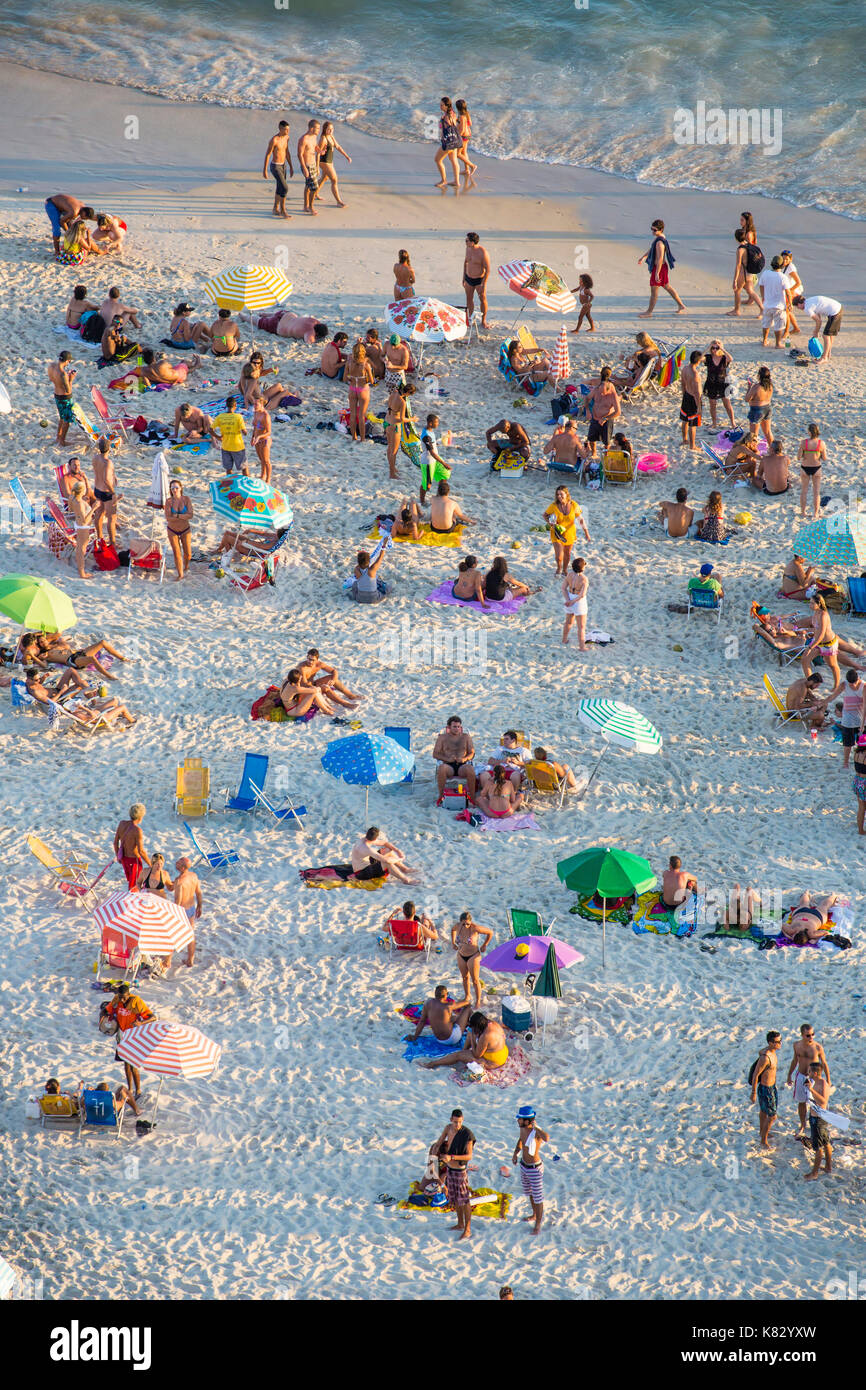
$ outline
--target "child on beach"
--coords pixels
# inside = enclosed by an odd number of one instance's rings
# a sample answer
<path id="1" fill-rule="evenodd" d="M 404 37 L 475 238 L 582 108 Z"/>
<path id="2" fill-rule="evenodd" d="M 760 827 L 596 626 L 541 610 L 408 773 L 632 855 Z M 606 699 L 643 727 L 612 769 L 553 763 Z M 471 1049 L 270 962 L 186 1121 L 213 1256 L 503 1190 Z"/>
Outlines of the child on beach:
<path id="1" fill-rule="evenodd" d="M 582 322 L 586 319 L 589 325 L 588 332 L 595 332 L 595 326 L 591 313 L 591 307 L 594 298 L 593 289 L 593 281 L 590 275 L 584 273 L 579 276 L 579 283 L 571 292 L 579 295 L 580 311 L 577 323 L 572 332 L 578 334 Z"/>

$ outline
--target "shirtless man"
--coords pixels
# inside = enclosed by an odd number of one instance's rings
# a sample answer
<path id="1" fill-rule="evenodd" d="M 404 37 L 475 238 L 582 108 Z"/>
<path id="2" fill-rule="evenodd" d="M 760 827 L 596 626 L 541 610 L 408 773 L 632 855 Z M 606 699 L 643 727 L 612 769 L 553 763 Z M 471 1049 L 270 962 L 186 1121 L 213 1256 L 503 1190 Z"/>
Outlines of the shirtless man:
<path id="1" fill-rule="evenodd" d="M 114 545 L 116 541 L 116 518 L 118 497 L 115 492 L 116 476 L 108 439 L 104 436 L 99 439 L 96 449 L 91 457 L 94 475 L 94 493 L 97 505 L 93 515 L 93 522 L 98 540 L 102 541 L 102 531 L 103 521 L 107 519 L 109 544 Z"/>
<path id="2" fill-rule="evenodd" d="M 99 313 L 106 325 L 111 324 L 117 315 L 123 324 L 129 323 L 135 328 L 140 330 L 142 326 L 138 316 L 139 310 L 131 306 L 127 306 L 121 301 L 119 287 L 111 287 L 106 298 L 100 308 Z"/>
<path id="3" fill-rule="evenodd" d="M 176 439 L 188 442 L 197 442 L 213 437 L 213 423 L 210 417 L 199 408 L 186 402 L 175 409 L 173 428 Z"/>
<path id="4" fill-rule="evenodd" d="M 384 347 L 379 337 L 377 328 L 367 329 L 364 339 L 364 343 L 368 360 L 375 380 L 380 380 L 384 377 L 385 367 Z"/>
<path id="5" fill-rule="evenodd" d="M 411 362 L 411 355 L 408 346 L 397 333 L 390 335 L 384 350 L 385 384 L 391 390 L 401 385 L 405 384 L 407 372 Z"/>
<path id="6" fill-rule="evenodd" d="M 287 310 L 285 311 L 259 315 L 256 324 L 265 331 L 287 339 L 302 340 L 309 344 L 324 341 L 328 336 L 328 326 L 313 316 L 303 316 Z"/>
<path id="7" fill-rule="evenodd" d="M 543 454 L 550 454 L 558 465 L 574 468 L 577 472 L 582 472 L 583 463 L 588 456 L 588 452 L 579 437 L 577 430 L 577 422 L 569 417 L 560 417 L 561 428 L 557 429 L 543 447 Z"/>
<path id="8" fill-rule="evenodd" d="M 314 119 L 309 121 L 307 131 L 298 141 L 297 152 L 300 170 L 305 179 L 304 204 L 304 211 L 312 215 L 318 215 L 313 205 L 319 188 L 319 153 L 318 148 L 320 129 L 320 123 Z"/>
<path id="9" fill-rule="evenodd" d="M 793 1055 L 786 1080 L 786 1085 L 793 1085 L 793 1099 L 798 1104 L 799 1127 L 794 1137 L 800 1137 L 805 1133 L 807 1104 L 809 1099 L 809 1093 L 806 1083 L 809 1077 L 810 1064 L 814 1064 L 824 1075 L 829 1086 L 831 1078 L 823 1047 L 815 1041 L 814 1029 L 811 1024 L 805 1023 L 800 1026 L 800 1039 L 794 1042 Z"/>
<path id="10" fill-rule="evenodd" d="M 530 1106 L 522 1106 L 516 1116 L 519 1128 L 517 1141 L 512 1158 L 512 1164 L 520 1163 L 520 1173 L 523 1192 L 530 1200 L 531 1214 L 522 1220 L 535 1222 L 532 1234 L 537 1235 L 541 1228 L 543 1217 L 543 1160 L 541 1154 L 541 1144 L 549 1141 L 550 1135 L 536 1124 L 536 1111 Z"/>
<path id="11" fill-rule="evenodd" d="M 322 376 L 332 380 L 337 379 L 342 381 L 345 367 L 345 354 L 344 350 L 348 341 L 347 334 L 338 331 L 330 342 L 326 344 L 322 352 L 320 362 L 320 371 Z"/>
<path id="12" fill-rule="evenodd" d="M 826 1111 L 831 1093 L 835 1088 L 830 1085 L 829 1076 L 823 1078 L 821 1062 L 815 1061 L 810 1063 L 805 1087 L 810 1103 L 809 1113 L 811 1146 L 814 1154 L 814 1161 L 812 1170 L 804 1176 L 806 1180 L 815 1180 L 820 1176 L 822 1155 L 824 1159 L 825 1174 L 830 1175 L 832 1171 L 832 1152 L 828 1124 L 817 1112 L 818 1108 Z"/>
<path id="13" fill-rule="evenodd" d="M 782 441 L 774 438 L 766 455 L 759 459 L 753 475 L 749 479 L 751 486 L 767 495 L 781 495 L 789 490 L 789 473 L 790 459 L 783 451 Z"/>
<path id="14" fill-rule="evenodd" d="M 51 224 L 53 242 L 55 254 L 60 252 L 60 234 L 75 220 L 79 218 L 85 221 L 95 221 L 96 216 L 94 208 L 84 205 L 72 195 L 56 194 L 49 197 L 45 202 L 45 210 Z"/>
<path id="15" fill-rule="evenodd" d="M 65 444 L 70 424 L 75 421 L 72 397 L 72 387 L 78 372 L 69 366 L 72 356 L 71 351 L 65 350 L 59 354 L 57 362 L 49 364 L 47 371 L 54 391 L 54 396 L 58 417 L 58 425 L 55 443 Z"/>
<path id="16" fill-rule="evenodd" d="M 489 253 L 480 243 L 479 234 L 472 232 L 466 235 L 465 242 L 466 247 L 463 271 L 463 287 L 466 293 L 466 321 L 468 325 L 474 308 L 474 297 L 477 291 L 479 306 L 482 316 L 481 328 L 488 329 L 487 316 L 488 309 L 487 300 L 487 284 L 491 267 Z"/>
<path id="17" fill-rule="evenodd" d="M 704 354 L 697 350 L 690 355 L 689 362 L 683 365 L 681 374 L 682 398 L 680 417 L 682 428 L 682 443 L 692 451 L 697 451 L 696 438 L 696 430 L 701 421 L 700 406 L 703 387 L 697 369 L 698 365 L 703 361 Z"/>
<path id="18" fill-rule="evenodd" d="M 757 1102 L 759 1107 L 759 1126 L 760 1144 L 763 1149 L 770 1149 L 769 1134 L 777 1115 L 778 1106 L 777 1073 L 777 1055 L 781 1048 L 781 1034 L 777 1031 L 769 1031 L 766 1036 L 767 1046 L 760 1051 L 752 1074 L 750 1105 Z"/>
<path id="19" fill-rule="evenodd" d="M 682 869 L 682 860 L 677 856 L 670 856 L 669 861 L 669 866 L 662 876 L 662 892 L 661 896 L 662 906 L 670 911 L 676 910 L 684 903 L 690 894 L 697 891 L 697 880 Z"/>
<path id="20" fill-rule="evenodd" d="M 788 711 L 809 713 L 812 728 L 821 728 L 826 721 L 828 704 L 833 697 L 834 692 L 824 700 L 820 700 L 817 693 L 822 684 L 822 678 L 819 672 L 813 672 L 807 677 L 802 677 L 796 680 L 788 687 L 785 697 L 785 707 Z"/>
<path id="21" fill-rule="evenodd" d="M 143 865 L 150 867 L 151 861 L 144 847 L 141 825 L 146 809 L 143 804 L 135 803 L 130 808 L 128 820 L 120 820 L 114 835 L 113 847 L 116 858 L 122 865 L 130 891 L 136 889 Z"/>
<path id="22" fill-rule="evenodd" d="M 472 739 L 463 729 L 462 720 L 457 716 L 451 716 L 448 720 L 444 731 L 439 734 L 433 748 L 433 758 L 439 763 L 436 774 L 439 799 L 441 800 L 448 779 L 454 777 L 466 779 L 470 801 L 474 801 L 476 786 L 475 772 L 472 760 L 475 751 Z"/>
<path id="23" fill-rule="evenodd" d="M 456 501 L 450 494 L 450 484 L 444 480 L 438 484 L 436 495 L 431 499 L 430 506 L 431 510 L 430 521 L 431 530 L 437 533 L 446 534 L 454 531 L 457 526 L 475 524 L 473 519 L 465 515 Z"/>
<path id="24" fill-rule="evenodd" d="M 458 1008 L 452 1003 L 447 1003 L 448 991 L 447 986 L 441 984 L 435 988 L 433 997 L 426 1000 L 414 1032 L 403 1036 L 405 1041 L 417 1041 L 425 1027 L 429 1027 L 433 1035 L 439 1042 L 457 1045 L 462 1039 L 472 1008 L 471 1003 Z"/>
<path id="25" fill-rule="evenodd" d="M 201 358 L 196 354 L 189 360 L 173 365 L 163 351 L 156 352 L 145 348 L 141 354 L 142 366 L 134 368 L 134 374 L 150 383 L 160 385 L 181 385 L 185 383 L 189 374 L 201 365 Z"/>
<path id="26" fill-rule="evenodd" d="M 353 847 L 350 858 L 355 876 L 362 879 L 382 876 L 383 869 L 387 869 L 398 881 L 408 884 L 418 881 L 411 876 L 414 872 L 406 862 L 403 853 L 387 840 L 377 826 L 368 828 L 365 834 Z"/>
<path id="27" fill-rule="evenodd" d="M 681 538 L 687 535 L 694 522 L 695 513 L 693 509 L 686 504 L 688 496 L 687 490 L 682 487 L 677 489 L 674 502 L 662 501 L 659 506 L 658 517 L 663 523 L 666 534 L 671 538 Z"/>
<path id="28" fill-rule="evenodd" d="M 81 467 L 79 456 L 72 456 L 66 464 L 66 470 L 60 477 L 59 482 L 60 490 L 65 501 L 69 502 L 72 486 L 77 482 L 83 483 L 85 488 L 84 500 L 87 504 L 94 505 L 96 501 L 92 486 Z"/>
<path id="29" fill-rule="evenodd" d="M 208 327 L 211 335 L 211 351 L 215 357 L 225 357 L 235 355 L 240 351 L 239 337 L 240 331 L 238 324 L 232 319 L 230 310 L 222 307 L 218 312 L 218 318 Z"/>
<path id="30" fill-rule="evenodd" d="M 612 372 L 610 367 L 606 366 L 601 369 L 599 382 L 584 399 L 590 417 L 587 440 L 591 458 L 595 458 L 596 443 L 600 438 L 606 447 L 609 445 L 614 422 L 621 414 L 621 404 L 619 395 L 611 380 Z"/>
<path id="31" fill-rule="evenodd" d="M 293 177 L 293 167 L 288 145 L 290 134 L 289 121 L 281 120 L 278 126 L 278 132 L 271 137 L 265 153 L 262 178 L 267 179 L 270 174 L 274 179 L 276 187 L 273 210 L 273 216 L 289 219 L 291 215 L 285 211 L 285 199 L 288 193 L 287 172 L 289 177 Z"/>
<path id="32" fill-rule="evenodd" d="M 301 673 L 304 683 L 323 692 L 331 702 L 353 709 L 364 697 L 353 692 L 338 679 L 337 668 L 321 660 L 318 649 L 310 648 L 304 660 L 298 662 L 297 668 Z"/>
<path id="33" fill-rule="evenodd" d="M 531 456 L 531 442 L 525 428 L 518 423 L 503 419 L 487 430 L 485 435 L 487 446 L 491 454 L 491 468 L 501 453 L 507 450 L 513 450 L 528 461 Z"/>
<path id="34" fill-rule="evenodd" d="M 191 860 L 185 856 L 176 861 L 177 876 L 174 883 L 174 901 L 185 910 L 191 924 L 201 918 L 203 902 L 200 881 L 197 875 L 191 871 Z M 186 965 L 190 968 L 194 962 L 196 941 L 194 936 L 188 946 Z"/>

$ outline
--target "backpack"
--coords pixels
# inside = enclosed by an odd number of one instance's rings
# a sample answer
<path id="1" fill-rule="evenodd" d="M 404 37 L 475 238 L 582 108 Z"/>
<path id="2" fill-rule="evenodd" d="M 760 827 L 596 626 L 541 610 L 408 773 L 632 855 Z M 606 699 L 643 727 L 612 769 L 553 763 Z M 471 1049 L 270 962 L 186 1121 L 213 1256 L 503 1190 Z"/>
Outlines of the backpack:
<path id="1" fill-rule="evenodd" d="M 81 329 L 81 336 L 83 340 L 92 343 L 100 343 L 106 327 L 104 319 L 97 313 L 92 313 L 85 321 Z"/>
<path id="2" fill-rule="evenodd" d="M 750 1086 L 753 1082 L 755 1072 L 761 1059 L 758 1056 L 755 1060 L 749 1070 L 748 1075 L 748 1083 Z"/>
<path id="3" fill-rule="evenodd" d="M 760 274 L 765 268 L 765 258 L 763 252 L 755 245 L 751 243 L 746 243 L 745 254 L 745 267 L 746 273 L 754 275 Z"/>

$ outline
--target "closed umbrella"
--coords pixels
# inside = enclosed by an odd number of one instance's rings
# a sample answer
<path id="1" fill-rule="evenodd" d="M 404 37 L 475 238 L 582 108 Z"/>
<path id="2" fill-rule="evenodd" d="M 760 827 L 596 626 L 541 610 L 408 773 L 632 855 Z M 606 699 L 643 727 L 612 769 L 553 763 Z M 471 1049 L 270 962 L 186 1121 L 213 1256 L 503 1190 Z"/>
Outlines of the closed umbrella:
<path id="1" fill-rule="evenodd" d="M 369 789 L 370 785 L 391 785 L 402 782 L 415 766 L 414 755 L 391 738 L 380 734 L 359 733 L 330 742 L 321 760 L 322 766 L 329 774 L 351 785 L 365 786 L 365 822 L 368 814 Z"/>
<path id="2" fill-rule="evenodd" d="M 74 608 L 66 594 L 47 580 L 19 574 L 11 574 L 0 578 L 0 612 L 25 627 L 48 632 L 59 632 L 74 626 L 77 620 Z"/>
<path id="3" fill-rule="evenodd" d="M 551 375 L 558 381 L 565 380 L 570 374 L 570 364 L 566 325 L 563 324 L 551 359 Z"/>
<path id="4" fill-rule="evenodd" d="M 93 912 L 94 921 L 100 930 L 111 929 L 122 932 L 128 941 L 137 944 L 139 951 L 157 955 L 169 955 L 187 945 L 193 940 L 195 933 L 185 909 L 173 901 L 147 892 L 119 891 L 110 897 Z"/>
<path id="5" fill-rule="evenodd" d="M 292 509 L 287 496 L 283 491 L 258 479 L 241 474 L 216 480 L 210 484 L 210 493 L 215 513 L 231 522 L 236 530 L 247 529 L 275 531 L 291 527 L 293 520 Z"/>
<path id="6" fill-rule="evenodd" d="M 606 966 L 606 903 L 608 899 L 626 897 L 646 891 L 656 884 L 656 876 L 646 859 L 615 847 L 594 846 L 557 863 L 557 876 L 569 888 L 579 893 L 596 895 L 602 902 L 603 951 L 602 962 Z"/>
<path id="7" fill-rule="evenodd" d="M 585 792 L 593 778 L 601 760 L 610 745 L 649 755 L 658 754 L 661 750 L 663 743 L 662 735 L 645 717 L 632 707 L 621 702 L 603 698 L 581 699 L 578 708 L 578 719 L 585 726 L 600 732 L 605 740 L 605 744 L 582 790 Z"/>
<path id="8" fill-rule="evenodd" d="M 820 565 L 843 565 L 850 569 L 862 569 L 866 563 L 866 516 L 839 511 L 827 515 L 808 524 L 797 533 L 793 543 L 793 553 Z"/>
<path id="9" fill-rule="evenodd" d="M 222 1048 L 195 1028 L 174 1023 L 154 1020 L 125 1030 L 117 1043 L 117 1056 L 135 1068 L 159 1075 L 160 1079 L 153 1115 L 155 1123 L 163 1080 L 166 1076 L 194 1079 L 211 1075 L 219 1063 Z"/>
<path id="10" fill-rule="evenodd" d="M 554 1023 L 558 1012 L 558 1000 L 562 998 L 562 988 L 554 948 L 550 946 L 543 967 L 536 980 L 532 990 L 532 996 L 536 999 L 543 998 L 546 1002 L 542 1005 L 536 1004 L 536 1018 L 542 1020 L 543 1042 L 546 1037 L 547 1022 Z"/>

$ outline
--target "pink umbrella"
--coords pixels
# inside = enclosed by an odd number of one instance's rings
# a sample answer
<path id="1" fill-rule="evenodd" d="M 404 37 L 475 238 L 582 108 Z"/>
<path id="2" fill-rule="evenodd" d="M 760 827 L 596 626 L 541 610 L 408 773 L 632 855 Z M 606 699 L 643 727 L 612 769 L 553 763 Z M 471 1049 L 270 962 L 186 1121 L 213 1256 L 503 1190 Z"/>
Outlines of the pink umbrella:
<path id="1" fill-rule="evenodd" d="M 563 323 L 551 360 L 551 374 L 557 381 L 566 379 L 570 374 L 570 363 L 566 328 Z"/>
<path id="2" fill-rule="evenodd" d="M 498 267 L 498 272 L 510 290 L 526 300 L 535 302 L 538 307 L 548 312 L 564 314 L 572 312 L 576 307 L 575 297 L 558 274 L 545 264 L 530 260 L 508 262 Z"/>
<path id="3" fill-rule="evenodd" d="M 147 892 L 133 892 L 122 891 L 114 894 L 93 912 L 94 921 L 101 930 L 111 928 L 124 933 L 127 939 L 137 944 L 139 951 L 160 955 L 169 955 L 190 943 L 195 933 L 184 908 L 172 901 Z"/>
<path id="4" fill-rule="evenodd" d="M 483 968 L 492 972 L 529 974 L 539 972 L 544 965 L 550 945 L 554 947 L 556 963 L 561 971 L 585 959 L 582 954 L 561 940 L 545 936 L 511 938 L 483 956 L 482 961 Z M 525 954 L 517 954 L 517 947 L 529 947 Z"/>

